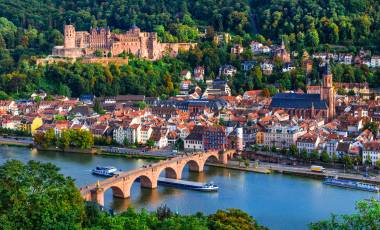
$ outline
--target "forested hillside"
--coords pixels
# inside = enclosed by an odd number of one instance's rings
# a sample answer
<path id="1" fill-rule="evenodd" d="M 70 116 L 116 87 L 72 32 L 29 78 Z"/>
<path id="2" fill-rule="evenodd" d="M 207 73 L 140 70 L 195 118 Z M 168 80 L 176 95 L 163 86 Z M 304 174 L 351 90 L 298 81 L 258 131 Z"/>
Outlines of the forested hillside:
<path id="1" fill-rule="evenodd" d="M 16 26 L 27 28 L 31 26 L 40 30 L 48 30 L 61 28 L 64 21 L 71 21 L 76 24 L 78 29 L 89 29 L 90 26 L 103 26 L 107 25 L 112 28 L 127 29 L 134 23 L 138 25 L 144 30 L 152 30 L 155 25 L 164 25 L 169 28 L 179 23 L 190 25 L 202 25 L 206 26 L 211 25 L 217 30 L 222 31 L 229 31 L 241 33 L 249 27 L 248 19 L 249 11 L 249 4 L 244 0 L 189 0 L 185 1 L 181 0 L 110 0 L 106 1 L 102 0 L 80 0 L 76 1 L 68 0 L 15 0 L 11 1 L 5 0 L 0 0 L 0 15 L 5 17 L 12 21 Z"/>
<path id="2" fill-rule="evenodd" d="M 126 94 L 130 93 L 154 96 L 173 96 L 179 91 L 179 72 L 184 69 L 192 70 L 196 65 L 205 65 L 207 79 L 214 79 L 220 66 L 228 63 L 233 65 L 239 69 L 238 73 L 229 83 L 234 94 L 241 93 L 245 90 L 260 89 L 277 82 L 282 89 L 291 89 L 304 88 L 307 82 L 306 73 L 301 69 L 288 73 L 282 73 L 282 63 L 274 63 L 274 73 L 270 76 L 262 76 L 260 69 L 255 68 L 246 75 L 241 70 L 241 62 L 252 59 L 252 54 L 248 48 L 250 41 L 255 40 L 269 44 L 278 44 L 283 38 L 289 50 L 301 53 L 305 50 L 309 52 L 337 50 L 355 55 L 362 48 L 370 50 L 374 56 L 380 53 L 380 7 L 377 0 L 147 0 L 80 0 L 76 1 L 62 0 L 0 0 L 0 98 L 25 98 L 36 90 L 42 89 L 48 92 L 74 96 L 86 93 L 101 95 Z M 64 64 L 36 67 L 33 62 L 38 57 L 50 54 L 53 46 L 63 44 L 62 28 L 64 23 L 73 23 L 78 30 L 88 30 L 92 27 L 108 26 L 116 33 L 128 30 L 134 23 L 144 31 L 156 31 L 161 41 L 168 42 L 198 42 L 198 47 L 185 54 L 155 62 L 132 59 L 129 66 L 118 69 L 84 64 Z M 380 86 L 380 70 L 376 69 L 370 70 L 365 66 L 338 65 L 333 67 L 335 80 L 349 82 L 368 82 L 375 87 Z M 212 38 L 215 32 L 229 32 L 232 36 L 232 43 L 216 45 Z M 240 43 L 247 48 L 239 58 L 229 53 L 233 43 Z M 312 72 L 308 78 L 314 82 L 320 79 L 316 62 Z M 206 35 L 202 36 L 206 29 Z"/>
<path id="3" fill-rule="evenodd" d="M 252 8 L 257 19 L 257 24 L 261 34 L 272 39 L 278 39 L 283 35 L 287 35 L 286 37 L 292 45 L 297 46 L 317 47 L 320 44 L 324 43 L 346 45 L 350 46 L 354 45 L 368 47 L 378 50 L 380 39 L 380 8 L 378 0 L 285 0 L 252 0 Z"/>

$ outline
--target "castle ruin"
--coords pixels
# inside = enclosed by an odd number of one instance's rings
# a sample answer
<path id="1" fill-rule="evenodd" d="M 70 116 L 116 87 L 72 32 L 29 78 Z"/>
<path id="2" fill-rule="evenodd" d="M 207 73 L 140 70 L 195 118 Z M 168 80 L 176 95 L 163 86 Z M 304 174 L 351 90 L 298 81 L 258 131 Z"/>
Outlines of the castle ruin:
<path id="1" fill-rule="evenodd" d="M 94 56 L 95 52 L 101 52 L 101 56 L 117 56 L 123 53 L 132 54 L 140 58 L 151 60 L 156 60 L 162 58 L 164 55 L 175 56 L 181 51 L 187 51 L 191 48 L 195 47 L 197 43 L 162 43 L 158 41 L 157 33 L 153 32 L 141 32 L 140 28 L 134 26 L 129 30 L 123 34 L 116 34 L 111 32 L 109 28 L 92 28 L 90 32 L 84 31 L 77 31 L 73 25 L 64 25 L 64 46 L 54 46 L 52 54 L 53 56 L 66 57 L 70 58 L 89 57 Z"/>

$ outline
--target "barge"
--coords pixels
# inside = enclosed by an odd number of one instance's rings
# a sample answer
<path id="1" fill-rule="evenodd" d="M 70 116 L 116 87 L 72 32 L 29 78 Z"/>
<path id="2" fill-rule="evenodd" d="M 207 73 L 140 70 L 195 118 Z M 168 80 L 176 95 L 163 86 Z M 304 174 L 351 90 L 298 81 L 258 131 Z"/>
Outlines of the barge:
<path id="1" fill-rule="evenodd" d="M 380 188 L 377 186 L 372 184 L 354 181 L 352 180 L 348 180 L 335 178 L 327 177 L 329 178 L 325 178 L 323 182 L 324 184 L 329 185 L 340 187 L 353 189 L 371 192 L 374 192 L 378 193 L 380 192 Z"/>
<path id="2" fill-rule="evenodd" d="M 159 177 L 158 180 L 158 184 L 161 185 L 175 187 L 180 188 L 193 190 L 205 192 L 214 192 L 218 191 L 219 187 L 212 183 L 204 183 L 189 181 L 172 179 L 170 178 Z"/>

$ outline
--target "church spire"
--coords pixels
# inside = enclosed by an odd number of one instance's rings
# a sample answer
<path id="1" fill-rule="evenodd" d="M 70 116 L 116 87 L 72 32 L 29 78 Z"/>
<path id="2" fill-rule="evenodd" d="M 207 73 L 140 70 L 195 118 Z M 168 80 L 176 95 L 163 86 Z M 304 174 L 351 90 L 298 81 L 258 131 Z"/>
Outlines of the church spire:
<path id="1" fill-rule="evenodd" d="M 326 61 L 324 68 L 324 70 L 323 74 L 326 75 L 331 75 L 332 74 L 331 69 L 331 67 L 329 61 Z"/>

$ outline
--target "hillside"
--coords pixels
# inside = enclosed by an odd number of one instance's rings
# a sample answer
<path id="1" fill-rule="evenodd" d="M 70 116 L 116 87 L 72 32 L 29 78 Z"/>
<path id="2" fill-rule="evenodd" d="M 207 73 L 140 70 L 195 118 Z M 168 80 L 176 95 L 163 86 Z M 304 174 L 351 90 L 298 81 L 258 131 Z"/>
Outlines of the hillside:
<path id="1" fill-rule="evenodd" d="M 254 12 L 257 17 L 259 28 L 259 32 L 263 35 L 272 39 L 279 39 L 280 36 L 287 35 L 286 38 L 293 46 L 301 46 L 316 47 L 320 44 L 326 43 L 333 44 L 340 44 L 350 46 L 354 45 L 359 46 L 370 47 L 378 51 L 378 45 L 380 41 L 380 7 L 377 0 L 292 0 L 288 1 L 278 0 L 253 0 L 251 5 Z"/>
<path id="2" fill-rule="evenodd" d="M 216 30 L 237 32 L 241 33 L 247 29 L 249 25 L 248 20 L 249 8 L 248 3 L 244 0 L 190 0 L 186 1 L 178 0 L 115 0 L 105 1 L 97 0 L 93 1 L 83 0 L 76 1 L 58 0 L 28 0 L 24 1 L 18 0 L 11 1 L 5 0 L 0 0 L 0 15 L 9 19 L 17 26 L 25 28 L 31 26 L 40 30 L 61 29 L 62 23 L 70 21 L 76 24 L 78 29 L 87 29 L 91 26 L 103 26 L 107 25 L 112 28 L 127 29 L 134 23 L 138 25 L 144 30 L 153 30 L 154 25 L 163 25 L 168 28 L 172 27 L 175 24 L 181 23 L 191 25 L 212 25 Z"/>

